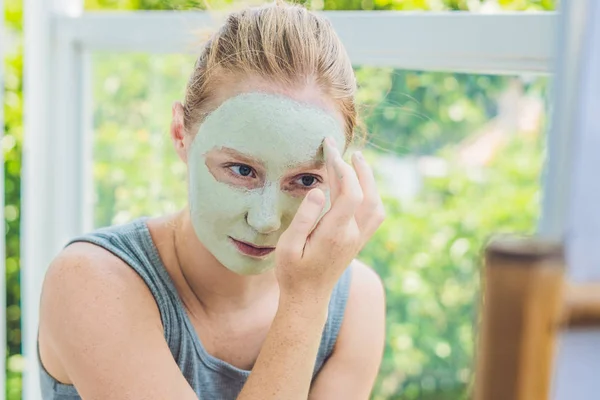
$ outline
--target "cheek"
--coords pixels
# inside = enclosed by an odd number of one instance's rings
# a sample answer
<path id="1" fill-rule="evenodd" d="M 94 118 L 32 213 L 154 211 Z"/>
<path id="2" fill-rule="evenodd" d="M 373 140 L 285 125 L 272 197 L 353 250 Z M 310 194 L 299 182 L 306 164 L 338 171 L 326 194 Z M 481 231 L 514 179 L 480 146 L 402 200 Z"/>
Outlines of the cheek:
<path id="1" fill-rule="evenodd" d="M 213 175 L 205 168 L 198 168 L 195 172 L 191 171 L 189 177 L 189 197 L 190 209 L 192 216 L 203 220 L 212 222 L 234 220 L 245 214 L 250 200 L 246 190 L 233 187 L 226 183 L 217 181 Z M 214 228 L 219 230 L 219 224 Z"/>
<path id="2" fill-rule="evenodd" d="M 297 198 L 301 200 L 307 195 L 309 191 L 313 189 L 318 188 L 324 191 L 328 188 L 326 181 L 318 182 L 314 183 L 309 187 L 302 187 L 297 184 L 290 184 L 283 186 L 282 190 L 291 196 Z"/>

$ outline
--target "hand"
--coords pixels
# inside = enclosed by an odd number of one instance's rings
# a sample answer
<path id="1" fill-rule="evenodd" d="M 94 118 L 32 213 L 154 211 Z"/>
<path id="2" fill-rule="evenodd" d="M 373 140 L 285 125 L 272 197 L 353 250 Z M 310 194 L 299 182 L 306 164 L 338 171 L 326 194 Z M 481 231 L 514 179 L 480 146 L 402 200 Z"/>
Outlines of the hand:
<path id="1" fill-rule="evenodd" d="M 276 248 L 276 272 L 282 294 L 298 299 L 310 297 L 328 298 L 341 275 L 375 231 L 384 220 L 384 208 L 376 187 L 372 171 L 360 153 L 354 153 L 353 158 L 354 169 L 344 161 L 331 139 L 325 139 L 324 146 L 332 206 L 313 230 L 326 201 L 324 194 L 320 189 L 312 189 L 303 201 L 290 225 L 280 238 Z"/>

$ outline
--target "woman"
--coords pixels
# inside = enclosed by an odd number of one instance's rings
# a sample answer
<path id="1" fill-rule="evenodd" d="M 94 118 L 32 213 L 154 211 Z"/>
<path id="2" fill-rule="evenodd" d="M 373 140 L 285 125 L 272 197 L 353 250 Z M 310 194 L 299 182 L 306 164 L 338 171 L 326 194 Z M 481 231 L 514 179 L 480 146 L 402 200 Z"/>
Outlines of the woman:
<path id="1" fill-rule="evenodd" d="M 384 218 L 372 173 L 359 152 L 353 155 L 351 167 L 340 157 L 352 139 L 356 116 L 354 101 L 355 81 L 350 61 L 328 22 L 300 7 L 279 4 L 233 13 L 203 49 L 187 86 L 185 102 L 173 105 L 171 135 L 177 153 L 188 169 L 189 207 L 175 215 L 137 220 L 129 224 L 102 229 L 73 240 L 50 265 L 43 287 L 39 334 L 42 391 L 45 399 L 307 399 L 367 399 L 381 361 L 384 338 L 384 298 L 382 285 L 373 271 L 353 259 Z"/>

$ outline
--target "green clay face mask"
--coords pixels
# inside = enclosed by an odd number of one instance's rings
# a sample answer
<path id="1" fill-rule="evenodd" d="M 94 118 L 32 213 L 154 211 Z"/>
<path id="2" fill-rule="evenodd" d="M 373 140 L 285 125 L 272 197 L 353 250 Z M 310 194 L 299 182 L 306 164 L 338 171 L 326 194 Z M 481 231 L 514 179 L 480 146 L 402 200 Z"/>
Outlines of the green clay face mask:
<path id="1" fill-rule="evenodd" d="M 189 201 L 191 220 L 197 237 L 219 262 L 232 271 L 245 275 L 260 274 L 275 267 L 274 249 L 281 234 L 288 227 L 305 195 L 314 187 L 319 187 L 325 192 L 327 200 L 324 212 L 329 208 L 329 191 L 325 185 L 319 185 L 319 178 L 324 177 L 322 141 L 327 137 L 334 137 L 341 153 L 346 139 L 340 122 L 327 112 L 314 106 L 297 102 L 287 97 L 260 93 L 246 93 L 229 99 L 209 115 L 202 124 L 188 151 L 189 183 Z"/>

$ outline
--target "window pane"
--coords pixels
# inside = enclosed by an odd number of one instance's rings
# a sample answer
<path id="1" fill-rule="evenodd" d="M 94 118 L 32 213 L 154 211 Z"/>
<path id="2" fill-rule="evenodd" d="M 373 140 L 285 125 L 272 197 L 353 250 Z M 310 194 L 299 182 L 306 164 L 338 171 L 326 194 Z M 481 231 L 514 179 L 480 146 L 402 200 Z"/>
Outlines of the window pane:
<path id="1" fill-rule="evenodd" d="M 375 268 L 384 281 L 387 292 L 387 343 L 384 361 L 373 399 L 466 399 L 466 388 L 471 379 L 479 284 L 480 249 L 490 234 L 502 232 L 534 232 L 539 212 L 539 181 L 543 153 L 547 78 L 535 76 L 498 76 L 410 71 L 362 66 L 355 69 L 360 87 L 357 94 L 364 131 L 369 131 L 363 152 L 373 165 L 387 210 L 388 219 L 361 254 L 360 259 Z M 98 53 L 93 57 L 94 111 L 94 170 L 96 205 L 94 219 L 96 226 L 125 222 L 142 215 L 155 215 L 177 210 L 186 203 L 185 165 L 175 155 L 168 133 L 173 101 L 182 99 L 186 81 L 194 62 L 190 56 Z"/>
<path id="2" fill-rule="evenodd" d="M 152 56 L 144 54 L 119 55 L 99 53 L 93 55 L 94 139 L 94 163 L 95 195 L 94 222 L 97 227 L 127 221 L 136 216 L 174 212 L 186 203 L 185 166 L 177 157 L 170 140 L 169 129 L 172 102 L 183 99 L 187 78 L 192 70 L 194 58 L 186 55 Z"/>

